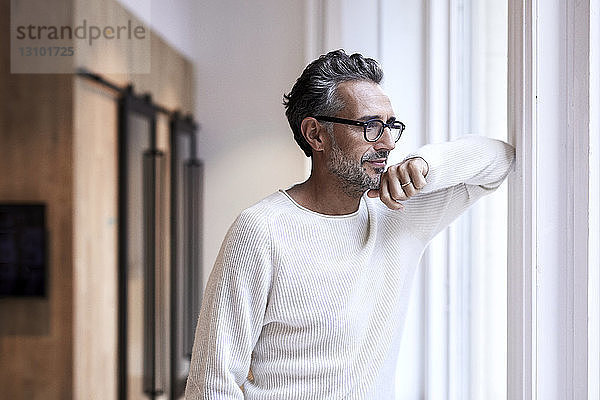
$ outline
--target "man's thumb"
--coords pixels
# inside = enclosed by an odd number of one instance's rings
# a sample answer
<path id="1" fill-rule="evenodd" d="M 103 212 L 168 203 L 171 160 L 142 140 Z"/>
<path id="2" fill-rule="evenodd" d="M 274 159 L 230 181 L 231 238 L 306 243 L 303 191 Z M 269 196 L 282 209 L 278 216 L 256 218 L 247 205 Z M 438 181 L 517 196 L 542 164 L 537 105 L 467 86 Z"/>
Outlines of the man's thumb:
<path id="1" fill-rule="evenodd" d="M 367 196 L 371 198 L 374 198 L 379 197 L 379 190 L 374 189 L 370 189 L 367 193 Z"/>

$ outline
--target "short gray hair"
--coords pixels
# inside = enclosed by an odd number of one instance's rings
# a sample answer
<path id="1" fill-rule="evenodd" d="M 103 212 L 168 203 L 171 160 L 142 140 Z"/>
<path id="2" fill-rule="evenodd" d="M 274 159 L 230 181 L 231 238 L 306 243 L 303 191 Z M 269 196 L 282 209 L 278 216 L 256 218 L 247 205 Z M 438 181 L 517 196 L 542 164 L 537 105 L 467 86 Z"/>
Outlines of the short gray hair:
<path id="1" fill-rule="evenodd" d="M 364 57 L 357 53 L 350 55 L 346 54 L 344 50 L 340 49 L 321 56 L 309 64 L 298 79 L 289 93 L 283 96 L 283 102 L 287 119 L 292 130 L 296 141 L 307 157 L 312 157 L 312 149 L 303 136 L 301 130 L 301 123 L 305 118 L 319 115 L 334 116 L 344 108 L 344 104 L 337 94 L 337 86 L 342 82 L 357 80 L 370 81 L 379 84 L 383 78 L 383 71 L 377 62 L 373 59 Z"/>

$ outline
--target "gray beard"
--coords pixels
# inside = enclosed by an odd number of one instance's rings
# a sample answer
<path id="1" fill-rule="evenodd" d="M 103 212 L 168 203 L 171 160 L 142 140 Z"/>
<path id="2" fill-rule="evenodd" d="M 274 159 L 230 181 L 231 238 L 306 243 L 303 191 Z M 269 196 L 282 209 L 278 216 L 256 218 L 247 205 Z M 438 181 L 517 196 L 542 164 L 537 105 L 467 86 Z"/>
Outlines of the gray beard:
<path id="1" fill-rule="evenodd" d="M 359 198 L 363 195 L 365 191 L 372 189 L 377 189 L 380 187 L 381 175 L 384 171 L 384 168 L 376 169 L 377 175 L 370 177 L 367 173 L 363 165 L 367 160 L 378 158 L 383 156 L 387 157 L 388 152 L 380 152 L 373 154 L 369 157 L 363 156 L 360 163 L 350 158 L 334 143 L 332 150 L 332 154 L 327 164 L 328 170 L 340 179 L 341 184 L 341 188 L 346 195 L 355 198 Z"/>

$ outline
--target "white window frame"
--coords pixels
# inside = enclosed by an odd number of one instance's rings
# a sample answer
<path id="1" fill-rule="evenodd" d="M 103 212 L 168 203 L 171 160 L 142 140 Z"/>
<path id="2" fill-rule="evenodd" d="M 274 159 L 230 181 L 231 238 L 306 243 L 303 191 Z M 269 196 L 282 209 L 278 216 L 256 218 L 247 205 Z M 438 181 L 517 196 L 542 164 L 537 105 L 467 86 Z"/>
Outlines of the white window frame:
<path id="1" fill-rule="evenodd" d="M 532 0 L 509 0 L 508 43 L 508 109 L 509 139 L 516 148 L 516 169 L 509 181 L 509 209 L 508 274 L 508 321 L 507 398 L 512 399 L 531 399 L 535 391 L 535 338 L 532 333 L 536 331 L 535 322 L 535 264 L 535 213 L 534 204 L 536 180 L 532 179 L 535 174 L 535 133 L 533 113 L 534 107 L 535 80 L 533 74 L 535 56 L 533 42 L 535 31 Z"/>
<path id="2" fill-rule="evenodd" d="M 509 181 L 508 372 L 508 399 L 598 399 L 598 287 L 598 130 L 598 0 L 566 1 L 509 0 L 509 135 L 518 152 L 516 172 Z M 549 167 L 548 157 L 557 149 L 564 151 L 562 157 L 554 160 L 558 168 Z M 553 260 L 547 254 L 549 248 L 565 257 Z M 554 129 L 546 129 L 548 120 L 554 121 Z"/>

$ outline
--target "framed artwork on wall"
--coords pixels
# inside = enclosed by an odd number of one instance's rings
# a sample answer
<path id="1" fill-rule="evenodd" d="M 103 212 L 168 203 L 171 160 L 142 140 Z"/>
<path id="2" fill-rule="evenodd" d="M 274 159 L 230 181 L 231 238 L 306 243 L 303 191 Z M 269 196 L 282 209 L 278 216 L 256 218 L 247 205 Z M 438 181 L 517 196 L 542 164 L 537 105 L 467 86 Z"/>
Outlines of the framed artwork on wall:
<path id="1" fill-rule="evenodd" d="M 47 270 L 47 253 L 46 210 L 44 204 L 15 204 L 0 203 L 0 297 L 11 297 L 15 296 L 22 297 L 42 297 L 46 296 Z"/>

